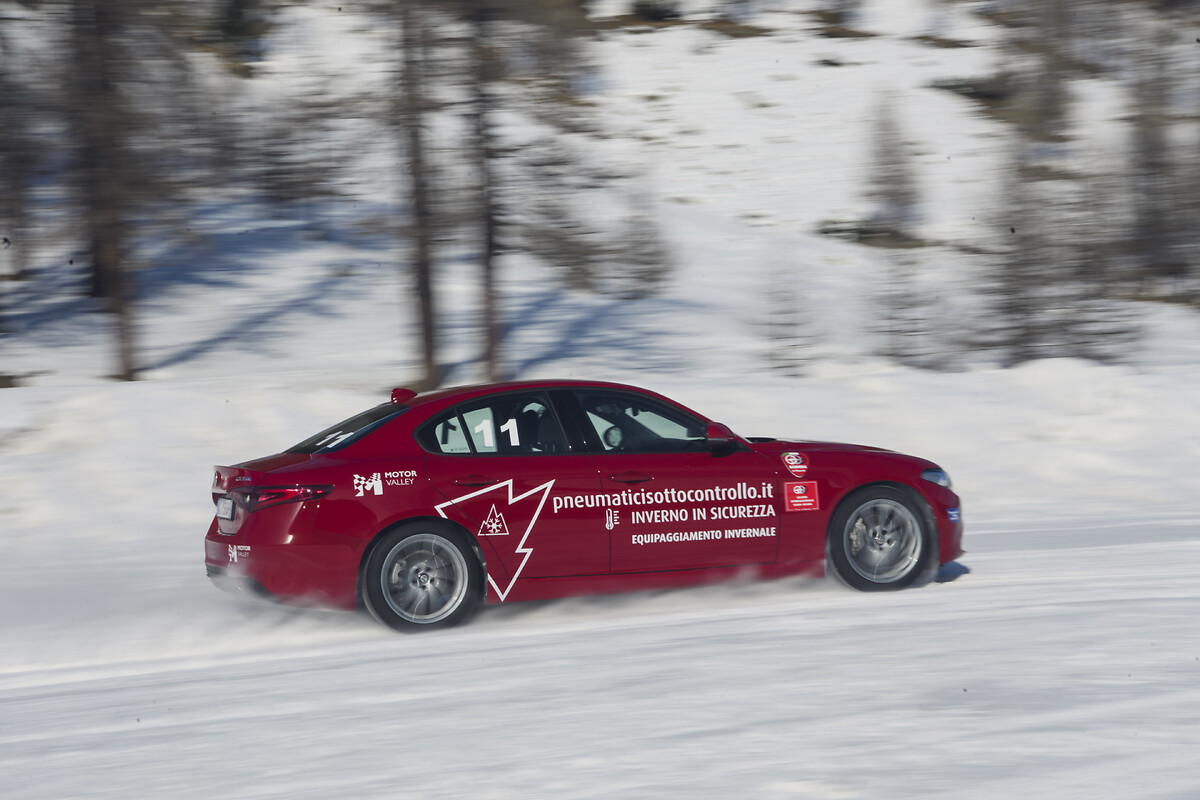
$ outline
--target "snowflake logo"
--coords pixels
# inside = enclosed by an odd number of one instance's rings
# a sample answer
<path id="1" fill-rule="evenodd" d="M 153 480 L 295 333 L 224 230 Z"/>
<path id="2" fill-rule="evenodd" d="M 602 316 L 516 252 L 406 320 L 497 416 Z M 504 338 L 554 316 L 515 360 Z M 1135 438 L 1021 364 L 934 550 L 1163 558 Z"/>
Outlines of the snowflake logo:
<path id="1" fill-rule="evenodd" d="M 479 531 L 479 536 L 497 536 L 508 535 L 509 531 L 502 514 L 497 508 L 495 504 L 493 504 L 488 516 L 483 523 Z"/>

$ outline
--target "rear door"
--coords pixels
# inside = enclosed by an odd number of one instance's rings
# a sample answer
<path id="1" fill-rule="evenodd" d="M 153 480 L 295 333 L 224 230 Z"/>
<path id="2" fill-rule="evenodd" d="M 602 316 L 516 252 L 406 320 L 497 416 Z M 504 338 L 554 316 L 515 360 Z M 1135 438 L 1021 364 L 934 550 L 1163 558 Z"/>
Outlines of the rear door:
<path id="1" fill-rule="evenodd" d="M 743 449 L 714 455 L 705 443 L 707 421 L 652 397 L 634 392 L 610 389 L 578 389 L 573 391 L 578 404 L 576 411 L 590 449 L 594 451 L 602 489 L 603 511 L 606 526 L 611 528 L 612 571 L 616 573 L 762 564 L 776 560 L 780 508 L 776 468 L 765 456 Z"/>
<path id="2" fill-rule="evenodd" d="M 602 525 L 594 525 L 585 512 L 565 499 L 599 493 L 600 482 L 592 456 L 572 448 L 546 391 L 519 391 L 474 399 L 438 414 L 418 431 L 418 440 L 427 452 L 428 475 L 436 490 L 448 500 L 438 512 L 464 525 L 476 535 L 490 562 L 498 558 L 508 576 L 507 584 L 494 587 L 502 599 L 517 578 L 606 574 L 609 570 L 609 533 Z"/>

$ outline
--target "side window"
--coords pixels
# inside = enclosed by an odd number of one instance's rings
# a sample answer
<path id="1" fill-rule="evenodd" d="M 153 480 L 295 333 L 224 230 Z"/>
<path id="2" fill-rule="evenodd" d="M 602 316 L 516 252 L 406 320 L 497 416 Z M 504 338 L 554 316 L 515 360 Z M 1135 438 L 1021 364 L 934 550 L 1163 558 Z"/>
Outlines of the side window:
<path id="1" fill-rule="evenodd" d="M 512 455 L 529 454 L 562 454 L 568 452 L 561 426 L 545 395 L 535 393 L 501 395 L 464 404 L 439 416 L 418 433 L 419 442 L 429 451 L 446 454 Z"/>
<path id="2" fill-rule="evenodd" d="M 433 436 L 433 447 L 425 447 L 442 453 L 451 454 L 471 453 L 471 449 L 466 436 L 466 427 L 458 415 L 454 414 L 436 423 L 432 428 Z"/>
<path id="3" fill-rule="evenodd" d="M 604 452 L 639 452 L 648 453 L 679 452 L 705 447 L 705 427 L 704 422 L 677 409 L 649 398 L 613 392 L 581 392 L 580 402 Z"/>

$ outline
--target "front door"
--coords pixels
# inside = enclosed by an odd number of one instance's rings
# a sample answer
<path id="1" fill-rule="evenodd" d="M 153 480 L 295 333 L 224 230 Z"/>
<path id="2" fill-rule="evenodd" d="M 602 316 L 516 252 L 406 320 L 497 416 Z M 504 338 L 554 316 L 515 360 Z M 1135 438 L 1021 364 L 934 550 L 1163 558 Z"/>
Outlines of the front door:
<path id="1" fill-rule="evenodd" d="M 586 418 L 586 435 L 593 445 L 611 537 L 611 568 L 614 573 L 764 564 L 777 558 L 781 501 L 775 464 L 762 455 L 742 449 L 720 454 L 710 452 L 705 438 L 707 422 L 654 398 L 631 392 L 581 389 L 574 392 Z"/>

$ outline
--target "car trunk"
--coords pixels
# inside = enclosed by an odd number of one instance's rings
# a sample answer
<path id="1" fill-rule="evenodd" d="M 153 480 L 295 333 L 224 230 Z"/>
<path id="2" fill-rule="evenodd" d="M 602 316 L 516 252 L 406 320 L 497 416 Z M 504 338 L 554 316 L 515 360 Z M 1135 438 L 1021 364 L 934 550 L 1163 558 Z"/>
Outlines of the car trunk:
<path id="1" fill-rule="evenodd" d="M 284 453 L 231 466 L 215 465 L 212 495 L 215 506 L 219 532 L 229 535 L 237 533 L 248 514 L 243 507 L 234 501 L 236 491 L 248 489 L 265 484 L 273 484 L 278 481 L 268 479 L 273 471 L 308 461 L 311 456 L 295 453 Z"/>

